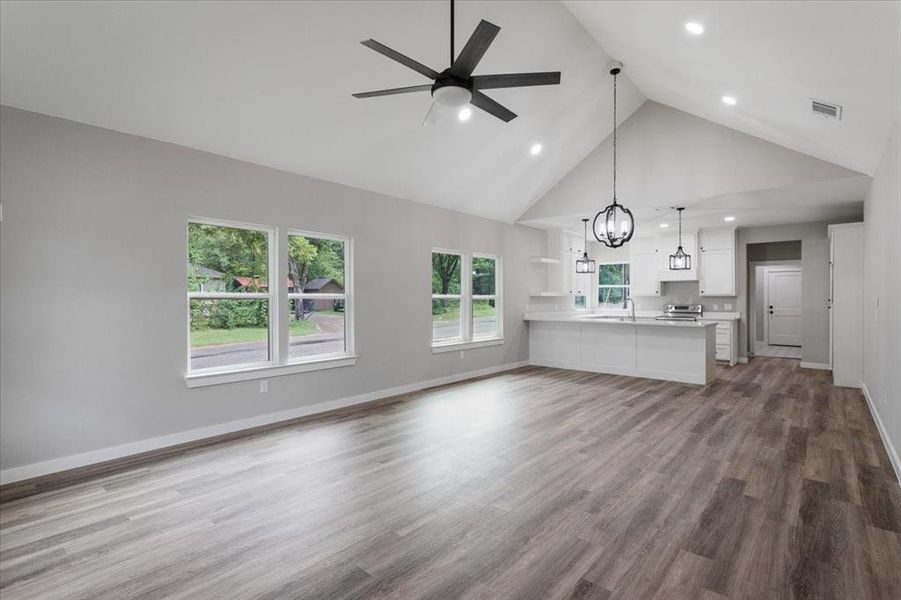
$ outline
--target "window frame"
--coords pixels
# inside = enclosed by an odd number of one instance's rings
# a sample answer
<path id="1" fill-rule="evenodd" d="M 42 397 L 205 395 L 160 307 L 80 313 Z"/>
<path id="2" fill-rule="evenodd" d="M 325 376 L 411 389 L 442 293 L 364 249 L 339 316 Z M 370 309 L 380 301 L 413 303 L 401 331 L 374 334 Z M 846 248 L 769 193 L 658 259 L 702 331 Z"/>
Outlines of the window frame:
<path id="1" fill-rule="evenodd" d="M 597 262 L 597 284 L 596 286 L 597 290 L 594 299 L 594 301 L 598 309 L 606 309 L 615 310 L 621 308 L 627 308 L 627 300 L 631 295 L 631 268 L 630 261 L 606 261 L 602 262 Z M 601 265 L 623 265 L 629 267 L 629 283 L 620 285 L 600 284 Z M 601 304 L 599 300 L 600 289 L 612 289 L 615 288 L 624 288 L 623 302 L 621 307 L 615 307 Z"/>
<path id="2" fill-rule="evenodd" d="M 432 319 L 432 347 L 438 347 L 450 346 L 465 343 L 472 328 L 466 326 L 469 319 L 470 308 L 465 306 L 465 298 L 471 294 L 471 280 L 468 285 L 463 273 L 466 273 L 466 252 L 443 248 L 433 248 L 429 256 L 429 272 L 432 276 L 432 258 L 435 253 L 460 256 L 460 294 L 440 294 L 432 293 L 430 303 L 440 299 L 455 300 L 459 302 L 460 339 L 436 342 L 434 338 L 434 315 Z"/>
<path id="3" fill-rule="evenodd" d="M 471 322 L 470 326 L 471 336 L 469 341 L 474 342 L 489 341 L 497 339 L 503 339 L 503 313 L 502 309 L 503 305 L 502 292 L 502 265 L 501 256 L 483 253 L 472 253 L 469 258 L 469 263 L 468 270 L 470 282 L 470 288 L 472 288 L 472 278 L 474 274 L 472 266 L 472 259 L 476 258 L 489 259 L 495 261 L 495 284 L 494 289 L 495 293 L 490 295 L 478 294 L 471 294 L 470 301 L 470 318 Z M 475 300 L 491 300 L 492 298 L 495 302 L 497 328 L 496 333 L 490 337 L 486 337 L 476 338 L 474 330 L 474 314 L 473 305 Z"/>
<path id="4" fill-rule="evenodd" d="M 289 318 L 290 312 L 290 300 L 295 299 L 339 299 L 344 300 L 344 315 L 345 321 L 344 328 L 345 348 L 343 352 L 314 355 L 310 358 L 299 358 L 291 359 L 289 346 L 290 334 L 290 325 L 285 325 L 285 365 L 293 365 L 310 363 L 319 360 L 325 360 L 337 358 L 346 358 L 354 356 L 353 315 L 353 258 L 353 241 L 351 237 L 309 231 L 298 229 L 287 229 L 285 233 L 286 249 L 291 236 L 297 236 L 343 242 L 344 248 L 344 293 L 315 293 L 297 292 L 289 293 L 285 289 L 286 297 L 284 312 L 284 317 Z M 287 264 L 288 254 L 286 250 L 285 255 L 285 263 Z"/>
<path id="5" fill-rule="evenodd" d="M 187 252 L 190 223 L 265 232 L 268 236 L 268 286 L 266 292 L 191 292 L 188 287 L 190 265 L 186 263 L 185 291 L 186 295 L 186 368 L 184 379 L 189 388 L 280 376 L 317 370 L 355 365 L 357 357 L 354 350 L 353 283 L 353 237 L 322 233 L 293 228 L 273 226 L 214 218 L 188 216 L 185 227 L 185 252 Z M 289 360 L 289 327 L 286 320 L 289 303 L 287 288 L 288 235 L 301 235 L 344 242 L 345 289 L 343 294 L 298 294 L 302 296 L 322 299 L 328 296 L 343 296 L 345 303 L 345 349 L 343 353 L 322 354 L 303 359 Z M 268 330 L 269 360 L 202 369 L 191 369 L 191 301 L 195 299 L 262 299 L 268 301 Z"/>
<path id="6" fill-rule="evenodd" d="M 185 247 L 187 252 L 191 224 L 196 224 L 227 228 L 262 232 L 267 234 L 267 292 L 216 292 L 206 291 L 192 292 L 186 289 L 187 295 L 186 307 L 187 311 L 187 360 L 186 375 L 195 376 L 212 375 L 234 371 L 272 366 L 278 364 L 279 350 L 273 324 L 273 314 L 275 310 L 275 295 L 272 276 L 275 271 L 276 262 L 277 232 L 276 228 L 263 225 L 209 218 L 189 217 L 186 223 L 186 232 Z M 268 360 L 200 369 L 191 369 L 191 300 L 264 300 L 268 301 L 267 320 L 267 328 Z M 186 266 L 185 286 L 188 287 L 188 281 L 190 265 Z"/>
<path id="7" fill-rule="evenodd" d="M 429 255 L 429 285 L 431 286 L 432 265 L 431 258 L 434 253 L 457 255 L 461 257 L 461 294 L 432 294 L 430 303 L 436 299 L 456 299 L 460 301 L 461 340 L 435 342 L 433 335 L 430 341 L 433 354 L 503 344 L 503 285 L 502 256 L 493 254 L 458 250 L 433 246 Z M 494 297 L 498 324 L 496 336 L 475 339 L 473 335 L 473 301 L 477 299 L 488 299 Z M 475 295 L 472 294 L 473 258 L 486 258 L 495 260 L 495 295 Z"/>

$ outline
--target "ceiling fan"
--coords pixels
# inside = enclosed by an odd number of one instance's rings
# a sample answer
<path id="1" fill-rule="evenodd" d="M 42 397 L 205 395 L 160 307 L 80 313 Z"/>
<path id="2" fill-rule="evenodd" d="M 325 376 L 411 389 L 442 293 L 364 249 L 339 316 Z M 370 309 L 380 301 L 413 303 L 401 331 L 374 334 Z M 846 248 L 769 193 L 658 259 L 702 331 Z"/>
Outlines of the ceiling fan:
<path id="1" fill-rule="evenodd" d="M 498 26 L 482 19 L 459 55 L 455 57 L 454 46 L 454 0 L 450 0 L 450 67 L 440 73 L 372 39 L 360 42 L 365 46 L 431 79 L 433 83 L 352 94 L 356 99 L 426 91 L 431 91 L 433 103 L 423 124 L 429 124 L 431 116 L 435 115 L 435 105 L 458 108 L 468 103 L 506 122 L 513 120 L 517 115 L 505 107 L 484 94 L 482 90 L 504 88 L 560 84 L 560 71 L 546 72 L 477 75 L 472 74 L 500 30 Z"/>

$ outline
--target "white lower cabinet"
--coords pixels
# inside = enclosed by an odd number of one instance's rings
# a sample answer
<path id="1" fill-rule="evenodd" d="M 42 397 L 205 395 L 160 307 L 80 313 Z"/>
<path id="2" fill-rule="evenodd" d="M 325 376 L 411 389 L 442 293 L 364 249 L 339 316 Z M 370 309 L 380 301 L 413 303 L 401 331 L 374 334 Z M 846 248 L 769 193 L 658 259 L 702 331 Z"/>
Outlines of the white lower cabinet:
<path id="1" fill-rule="evenodd" d="M 704 318 L 703 321 L 714 322 L 717 324 L 715 337 L 716 351 L 716 360 L 728 362 L 731 366 L 737 363 L 738 355 L 738 341 L 737 320 L 728 320 L 710 319 Z"/>

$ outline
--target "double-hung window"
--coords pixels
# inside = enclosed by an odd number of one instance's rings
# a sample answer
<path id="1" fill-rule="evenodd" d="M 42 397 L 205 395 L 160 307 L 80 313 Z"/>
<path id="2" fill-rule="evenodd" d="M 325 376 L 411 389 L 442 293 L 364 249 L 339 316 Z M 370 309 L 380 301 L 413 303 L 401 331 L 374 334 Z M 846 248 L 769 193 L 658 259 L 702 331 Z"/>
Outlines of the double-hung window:
<path id="1" fill-rule="evenodd" d="M 630 295 L 630 276 L 629 263 L 600 263 L 598 267 L 598 308 L 625 308 L 627 299 Z"/>
<path id="2" fill-rule="evenodd" d="M 501 265 L 499 257 L 444 249 L 434 249 L 432 253 L 432 345 L 435 351 L 448 350 L 469 345 L 486 345 L 503 342 L 502 329 Z"/>
<path id="3" fill-rule="evenodd" d="M 290 362 L 301 361 L 310 357 L 320 357 L 346 354 L 349 346 L 347 333 L 351 330 L 347 322 L 350 313 L 348 288 L 349 280 L 347 272 L 350 240 L 342 237 L 302 232 L 288 231 L 288 308 L 286 320 L 289 332 L 288 349 L 288 358 Z"/>
<path id="4" fill-rule="evenodd" d="M 188 355 L 187 381 L 190 386 L 234 381 L 353 364 L 352 240 L 346 237 L 206 219 L 191 219 L 188 223 L 187 249 Z M 275 276 L 280 270 L 277 265 L 287 265 L 280 278 Z"/>
<path id="5" fill-rule="evenodd" d="M 270 316 L 274 305 L 269 275 L 274 269 L 274 230 L 267 227 L 206 220 L 188 222 L 189 371 L 226 370 L 237 366 L 248 367 L 268 365 L 273 361 L 276 348 Z"/>

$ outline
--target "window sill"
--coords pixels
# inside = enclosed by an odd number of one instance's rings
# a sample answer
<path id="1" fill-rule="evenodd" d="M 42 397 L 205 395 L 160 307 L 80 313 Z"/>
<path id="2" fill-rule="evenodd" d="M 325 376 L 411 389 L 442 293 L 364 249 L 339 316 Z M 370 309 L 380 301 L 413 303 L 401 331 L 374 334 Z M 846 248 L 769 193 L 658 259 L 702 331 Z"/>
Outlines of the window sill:
<path id="1" fill-rule="evenodd" d="M 492 346 L 503 345 L 504 343 L 504 338 L 489 338 L 491 339 L 478 340 L 467 342 L 455 342 L 443 344 L 434 344 L 432 347 L 432 353 L 440 353 L 451 352 L 461 350 L 472 349 Z"/>
<path id="2" fill-rule="evenodd" d="M 312 371 L 342 367 L 354 365 L 357 357 L 353 355 L 332 357 L 282 365 L 273 365 L 259 366 L 233 370 L 197 373 L 192 373 L 185 375 L 185 382 L 188 388 L 201 387 L 236 382 L 288 375 Z"/>

